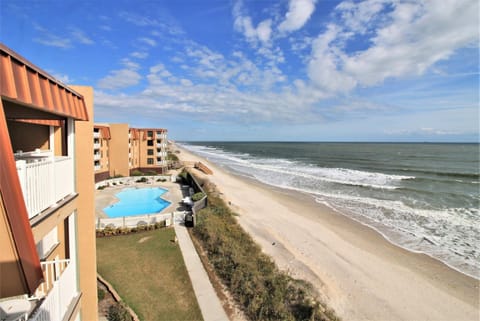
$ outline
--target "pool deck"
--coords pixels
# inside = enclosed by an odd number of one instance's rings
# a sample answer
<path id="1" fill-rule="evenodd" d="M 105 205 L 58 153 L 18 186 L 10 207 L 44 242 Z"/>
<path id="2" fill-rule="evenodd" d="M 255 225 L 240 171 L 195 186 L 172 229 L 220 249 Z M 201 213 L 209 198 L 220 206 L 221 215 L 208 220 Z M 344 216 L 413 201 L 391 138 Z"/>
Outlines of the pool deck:
<path id="1" fill-rule="evenodd" d="M 183 210 L 181 205 L 182 195 L 181 189 L 179 184 L 167 181 L 167 182 L 157 182 L 148 184 L 144 183 L 136 183 L 129 185 L 119 185 L 105 188 L 104 190 L 95 190 L 95 210 L 96 218 L 108 218 L 103 209 L 119 201 L 115 195 L 126 188 L 146 188 L 159 187 L 168 190 L 160 197 L 170 202 L 171 204 L 159 213 L 168 213 Z"/>

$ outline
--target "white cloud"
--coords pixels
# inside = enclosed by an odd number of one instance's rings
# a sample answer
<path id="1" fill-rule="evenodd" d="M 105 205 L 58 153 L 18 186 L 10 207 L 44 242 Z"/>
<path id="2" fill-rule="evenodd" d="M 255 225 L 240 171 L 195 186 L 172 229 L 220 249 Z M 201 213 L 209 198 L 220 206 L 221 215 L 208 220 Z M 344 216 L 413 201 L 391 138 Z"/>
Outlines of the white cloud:
<path id="1" fill-rule="evenodd" d="M 61 48 L 64 49 L 71 48 L 72 44 L 71 40 L 67 37 L 62 37 L 54 34 L 48 31 L 47 29 L 36 23 L 33 23 L 34 29 L 41 34 L 39 35 L 41 36 L 34 38 L 35 42 L 48 46 Z"/>
<path id="2" fill-rule="evenodd" d="M 285 16 L 285 20 L 277 28 L 282 32 L 289 32 L 297 30 L 303 27 L 313 13 L 315 9 L 315 4 L 316 0 L 290 0 L 289 5 L 289 9 Z"/>
<path id="3" fill-rule="evenodd" d="M 110 73 L 99 81 L 98 80 L 97 86 L 102 89 L 120 89 L 130 87 L 138 84 L 142 78 L 142 77 L 138 71 L 140 65 L 136 63 L 131 61 L 127 58 L 121 61 L 122 65 L 126 68 L 112 71 Z"/>
<path id="4" fill-rule="evenodd" d="M 308 65 L 308 75 L 315 85 L 330 92 L 344 92 L 350 90 L 356 86 L 356 80 L 351 76 L 339 70 L 337 66 L 340 62 L 341 58 L 337 48 L 332 44 L 337 38 L 340 32 L 339 28 L 334 25 L 329 25 L 326 32 L 324 33 L 315 40 L 312 46 L 312 57 Z"/>
<path id="5" fill-rule="evenodd" d="M 247 16 L 237 16 L 234 23 L 235 29 L 243 34 L 249 42 L 255 42 L 259 40 L 264 43 L 269 42 L 272 30 L 271 29 L 271 25 L 272 21 L 269 19 L 260 22 L 256 28 L 253 25 L 251 18 Z"/>
<path id="6" fill-rule="evenodd" d="M 52 71 L 48 71 L 53 77 L 65 84 L 70 84 L 74 81 L 68 75 L 59 73 Z"/>
<path id="7" fill-rule="evenodd" d="M 157 44 L 157 42 L 153 39 L 145 37 L 143 37 L 138 39 L 139 41 L 144 43 L 150 46 L 155 47 Z"/>
<path id="8" fill-rule="evenodd" d="M 123 19 L 127 22 L 131 23 L 135 25 L 143 27 L 148 26 L 158 26 L 161 24 L 160 23 L 157 19 L 153 19 L 145 16 L 135 14 L 127 12 L 120 12 L 119 17 Z"/>
<path id="9" fill-rule="evenodd" d="M 254 43 L 258 41 L 266 45 L 270 40 L 272 32 L 272 19 L 266 19 L 262 21 L 255 27 L 253 23 L 251 18 L 243 13 L 242 2 L 238 1 L 235 5 L 233 9 L 234 23 L 234 27 L 236 31 L 242 33 L 249 42 Z"/>
<path id="10" fill-rule="evenodd" d="M 47 35 L 42 37 L 34 38 L 34 41 L 47 46 L 56 47 L 64 49 L 71 48 L 72 46 L 71 42 L 69 38 L 63 38 L 58 36 L 52 35 Z"/>
<path id="11" fill-rule="evenodd" d="M 143 59 L 147 58 L 149 54 L 147 52 L 139 51 L 135 51 L 130 54 L 130 56 L 135 57 L 133 58 Z"/>
<path id="12" fill-rule="evenodd" d="M 126 69 L 117 70 L 111 71 L 109 75 L 105 77 L 98 82 L 97 86 L 102 89 L 119 89 L 133 86 L 138 84 L 141 79 L 141 75 L 137 72 L 133 70 Z"/>
<path id="13" fill-rule="evenodd" d="M 379 18 L 379 14 L 385 7 L 389 2 L 386 0 L 368 0 L 361 2 L 345 1 L 339 4 L 336 8 L 336 12 L 338 12 L 345 26 L 349 29 L 360 34 L 367 33 L 368 29 L 375 25 L 374 22 Z"/>
<path id="14" fill-rule="evenodd" d="M 336 8 L 342 18 L 341 23 L 330 25 L 326 32 L 318 36 L 314 42 L 308 68 L 309 78 L 319 87 L 334 92 L 351 90 L 357 86 L 370 86 L 378 84 L 389 78 L 421 75 L 438 61 L 447 59 L 458 49 L 474 44 L 478 39 L 478 0 L 466 1 L 446 0 L 433 5 L 426 1 L 400 3 L 396 1 L 390 1 L 387 5 L 378 1 L 369 1 L 357 4 L 349 1 L 341 4 Z M 347 41 L 359 41 L 358 35 L 365 34 L 367 25 L 376 20 L 381 12 L 382 21 L 370 26 L 372 35 L 364 41 L 370 45 L 367 49 L 347 53 L 344 48 Z M 383 12 L 388 8 L 389 12 Z"/>
<path id="15" fill-rule="evenodd" d="M 89 45 L 91 45 L 95 43 L 95 42 L 86 35 L 82 30 L 75 28 L 73 28 L 71 32 L 71 36 L 77 41 L 82 44 Z"/>

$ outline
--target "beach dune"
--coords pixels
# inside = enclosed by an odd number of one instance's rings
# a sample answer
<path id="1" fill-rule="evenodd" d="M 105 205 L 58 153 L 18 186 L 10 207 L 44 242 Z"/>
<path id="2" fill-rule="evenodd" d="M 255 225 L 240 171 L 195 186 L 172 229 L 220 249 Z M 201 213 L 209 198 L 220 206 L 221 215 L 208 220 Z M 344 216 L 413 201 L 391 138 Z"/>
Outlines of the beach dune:
<path id="1" fill-rule="evenodd" d="M 345 320 L 479 320 L 479 280 L 467 276 L 424 254 L 413 253 L 391 244 L 376 231 L 315 202 L 313 197 L 302 193 L 274 188 L 246 178 L 231 174 L 204 159 L 174 145 L 180 151 L 179 158 L 185 161 L 201 161 L 213 171 L 213 175 L 205 175 L 198 171 L 194 172 L 215 184 L 231 207 L 239 214 L 238 220 L 241 225 L 276 263 L 281 269 L 289 271 L 292 276 L 310 281 L 321 294 L 321 298 Z"/>

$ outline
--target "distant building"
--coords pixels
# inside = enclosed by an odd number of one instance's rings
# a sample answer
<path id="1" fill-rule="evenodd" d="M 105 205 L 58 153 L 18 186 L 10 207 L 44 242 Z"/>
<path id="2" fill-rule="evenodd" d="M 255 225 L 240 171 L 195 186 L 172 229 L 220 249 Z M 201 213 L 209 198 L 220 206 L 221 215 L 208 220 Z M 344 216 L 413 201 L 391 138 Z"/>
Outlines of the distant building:
<path id="1" fill-rule="evenodd" d="M 93 162 L 95 169 L 95 182 L 119 175 L 125 176 L 129 176 L 135 171 L 139 171 L 145 173 L 153 172 L 161 174 L 167 170 L 167 130 L 160 128 L 129 128 L 128 124 L 95 124 L 93 133 L 94 151 Z"/>
<path id="2" fill-rule="evenodd" d="M 0 320 L 97 320 L 96 257 L 94 214 L 93 146 L 93 90 L 89 87 L 66 86 L 0 43 L 0 271 Z M 22 315 L 13 316 L 15 310 L 21 311 Z"/>

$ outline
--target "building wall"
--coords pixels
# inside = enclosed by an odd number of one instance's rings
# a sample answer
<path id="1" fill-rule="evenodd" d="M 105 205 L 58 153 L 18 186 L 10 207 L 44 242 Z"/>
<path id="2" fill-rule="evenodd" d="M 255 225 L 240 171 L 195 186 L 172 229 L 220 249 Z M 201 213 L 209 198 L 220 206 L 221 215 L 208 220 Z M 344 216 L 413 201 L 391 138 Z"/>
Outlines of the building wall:
<path id="1" fill-rule="evenodd" d="M 160 156 L 157 154 L 166 151 L 166 139 L 162 139 L 161 136 L 164 132 L 166 135 L 166 131 L 162 129 L 140 129 L 139 164 L 139 168 L 142 168 L 144 171 L 150 168 L 160 168 L 165 166 L 158 162 L 160 162 L 166 158 L 164 156 Z"/>
<path id="2" fill-rule="evenodd" d="M 24 152 L 33 151 L 37 148 L 44 150 L 49 150 L 49 139 L 50 135 L 48 126 L 41 125 L 37 125 L 24 123 L 11 121 L 7 121 L 8 127 L 9 132 L 12 139 L 12 147 L 14 152 L 21 150 Z"/>
<path id="3" fill-rule="evenodd" d="M 80 310 L 82 320 L 89 321 L 94 321 L 98 320 L 97 288 L 96 281 L 96 251 L 95 226 L 93 223 L 95 219 L 94 183 L 93 150 L 93 88 L 81 86 L 71 86 L 71 88 L 84 96 L 86 106 L 88 113 L 89 121 L 79 121 L 75 122 L 75 152 L 76 160 L 75 164 L 76 174 L 76 190 L 79 195 L 77 201 L 77 236 L 78 240 L 77 247 L 77 252 L 79 264 L 80 286 L 82 293 L 81 306 Z"/>
<path id="4" fill-rule="evenodd" d="M 128 142 L 129 141 L 128 137 L 129 129 L 128 124 L 109 124 L 110 128 L 111 137 L 109 147 L 110 176 L 121 175 L 125 176 L 129 176 L 129 158 L 128 153 L 129 149 Z"/>
<path id="5" fill-rule="evenodd" d="M 100 151 L 101 157 L 100 162 L 101 168 L 100 172 L 109 172 L 109 163 L 110 165 L 109 158 L 109 139 L 102 137 L 102 134 L 99 135 L 101 136 L 100 143 L 101 144 Z"/>
<path id="6" fill-rule="evenodd" d="M 5 210 L 2 196 L 0 195 L 0 242 L 1 246 L 0 255 L 0 298 L 8 297 L 23 294 L 25 291 L 26 286 L 23 282 L 23 279 L 20 274 L 21 269 L 19 265 L 20 264 L 18 256 L 16 252 L 15 247 L 10 229 L 8 226 L 8 221 Z"/>
<path id="7" fill-rule="evenodd" d="M 138 131 L 136 131 L 130 130 L 129 147 L 129 167 L 130 169 L 134 169 L 139 167 L 139 142 L 140 144 L 139 138 L 135 136 Z"/>

